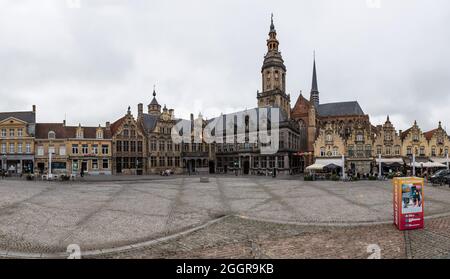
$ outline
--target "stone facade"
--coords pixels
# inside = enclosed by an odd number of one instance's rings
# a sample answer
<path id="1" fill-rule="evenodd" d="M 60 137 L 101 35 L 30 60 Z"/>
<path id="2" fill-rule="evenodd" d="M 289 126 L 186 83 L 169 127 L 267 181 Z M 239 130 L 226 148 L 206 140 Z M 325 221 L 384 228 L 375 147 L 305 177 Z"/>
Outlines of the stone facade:
<path id="1" fill-rule="evenodd" d="M 50 174 L 55 175 L 69 175 L 80 176 L 82 172 L 84 175 L 112 175 L 111 169 L 112 145 L 111 136 L 105 127 L 97 126 L 99 127 L 76 126 L 66 126 L 65 120 L 63 123 L 38 123 L 36 126 L 36 163 L 35 173 L 42 175 L 46 175 Z"/>
<path id="2" fill-rule="evenodd" d="M 22 112 L 8 112 L 0 113 L 0 170 L 7 172 L 11 175 L 20 175 L 26 173 L 32 173 L 34 168 L 34 152 L 36 113 L 36 108 L 34 105 L 32 111 Z"/>
<path id="3" fill-rule="evenodd" d="M 147 173 L 147 153 L 145 132 L 140 124 L 135 119 L 131 113 L 131 109 L 129 107 L 126 115 L 116 121 L 110 125 L 107 123 L 107 129 L 110 129 L 112 136 L 112 148 L 113 152 L 112 163 L 112 170 L 114 174 L 123 174 L 128 175 L 133 174 L 141 175 Z"/>
<path id="4" fill-rule="evenodd" d="M 156 99 L 156 92 L 154 89 L 153 94 L 153 98 L 148 107 L 148 113 L 143 113 L 143 104 L 138 104 L 138 115 L 137 122 L 144 132 L 145 134 L 146 150 L 145 157 L 147 168 L 145 173 L 152 174 L 158 174 L 169 169 L 176 173 L 182 173 L 183 171 L 181 164 L 181 144 L 177 144 L 173 143 L 171 135 L 172 128 L 178 122 L 175 118 L 173 109 L 168 109 L 165 105 L 161 112 L 161 107 Z"/>

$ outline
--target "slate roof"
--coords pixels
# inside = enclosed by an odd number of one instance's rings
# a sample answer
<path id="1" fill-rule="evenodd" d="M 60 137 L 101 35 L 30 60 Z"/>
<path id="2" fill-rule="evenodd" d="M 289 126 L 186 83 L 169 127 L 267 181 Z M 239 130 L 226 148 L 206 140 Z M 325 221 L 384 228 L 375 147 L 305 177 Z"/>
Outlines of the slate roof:
<path id="1" fill-rule="evenodd" d="M 158 100 L 157 102 L 156 97 L 153 97 L 152 101 L 151 101 L 150 105 L 159 105 Z"/>
<path id="2" fill-rule="evenodd" d="M 25 111 L 27 112 L 1 112 L 0 115 L 0 121 L 2 121 L 8 118 L 13 117 L 28 123 L 35 123 L 36 121 L 36 115 L 34 112 L 30 111 Z"/>
<path id="3" fill-rule="evenodd" d="M 152 131 L 156 126 L 157 122 L 159 118 L 160 117 L 156 115 L 144 114 L 143 113 L 142 118 L 144 128 L 147 132 Z"/>
<path id="4" fill-rule="evenodd" d="M 319 116 L 324 116 L 322 117 L 331 116 L 338 116 L 359 115 L 365 115 L 363 111 L 358 102 L 354 101 L 352 102 L 340 102 L 336 103 L 320 104 L 318 107 L 318 112 Z"/>
<path id="5" fill-rule="evenodd" d="M 36 126 L 36 139 L 48 139 L 48 133 L 51 131 L 55 132 L 56 139 L 76 138 L 76 134 L 77 126 L 65 126 L 61 123 L 38 123 Z M 85 139 L 96 139 L 96 132 L 99 127 L 86 127 L 82 126 Z M 111 139 L 111 132 L 104 127 L 102 127 L 103 133 L 103 139 Z"/>
<path id="6" fill-rule="evenodd" d="M 40 123 L 36 124 L 36 133 L 35 138 L 38 139 L 48 139 L 48 133 L 51 131 L 55 132 L 55 138 L 58 139 L 62 139 L 66 138 L 66 132 L 63 124 L 61 123 Z"/>

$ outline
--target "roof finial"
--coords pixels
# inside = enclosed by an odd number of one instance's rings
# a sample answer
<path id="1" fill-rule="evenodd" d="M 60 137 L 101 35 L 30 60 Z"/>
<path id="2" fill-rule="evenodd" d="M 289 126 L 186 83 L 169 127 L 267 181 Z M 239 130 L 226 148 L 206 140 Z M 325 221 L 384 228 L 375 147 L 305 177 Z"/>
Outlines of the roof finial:
<path id="1" fill-rule="evenodd" d="M 156 85 L 153 85 L 153 95 L 155 98 L 156 94 Z"/>
<path id="2" fill-rule="evenodd" d="M 442 128 L 442 123 L 443 122 L 439 121 L 439 128 Z"/>
<path id="3" fill-rule="evenodd" d="M 275 28 L 273 20 L 273 13 L 271 13 L 271 21 L 270 30 L 271 32 L 275 32 Z"/>

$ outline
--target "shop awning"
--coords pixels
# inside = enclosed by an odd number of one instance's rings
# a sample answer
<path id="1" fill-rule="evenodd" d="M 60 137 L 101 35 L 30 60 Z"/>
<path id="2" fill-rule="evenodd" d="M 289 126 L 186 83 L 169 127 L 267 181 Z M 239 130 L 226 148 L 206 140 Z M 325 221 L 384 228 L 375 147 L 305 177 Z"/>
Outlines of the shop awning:
<path id="1" fill-rule="evenodd" d="M 449 159 L 445 158 L 434 157 L 430 159 L 434 162 L 435 162 L 443 164 L 447 164 L 445 163 L 450 162 L 450 157 Z"/>
<path id="2" fill-rule="evenodd" d="M 331 168 L 342 167 L 342 159 L 316 159 L 315 163 L 314 164 L 307 167 L 306 169 L 307 171 L 322 170 L 325 168 Z"/>
<path id="3" fill-rule="evenodd" d="M 420 163 L 416 162 L 415 165 L 416 168 L 444 168 L 447 166 L 445 165 L 440 163 L 434 162 L 430 162 Z"/>
<path id="4" fill-rule="evenodd" d="M 403 165 L 404 163 L 403 159 L 401 158 L 380 158 L 382 159 L 377 158 L 376 161 L 377 165 L 378 164 L 381 162 L 382 164 L 391 165 L 398 164 Z"/>

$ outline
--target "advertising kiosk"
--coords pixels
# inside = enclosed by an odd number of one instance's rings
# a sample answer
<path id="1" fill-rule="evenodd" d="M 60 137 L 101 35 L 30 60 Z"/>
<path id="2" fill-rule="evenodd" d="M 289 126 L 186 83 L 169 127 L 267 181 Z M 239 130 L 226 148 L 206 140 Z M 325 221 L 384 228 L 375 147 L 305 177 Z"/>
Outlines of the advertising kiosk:
<path id="1" fill-rule="evenodd" d="M 405 230 L 422 229 L 424 226 L 424 178 L 409 177 L 405 178 L 393 178 L 393 194 L 394 198 L 393 202 L 394 208 L 394 222 L 399 230 Z"/>

